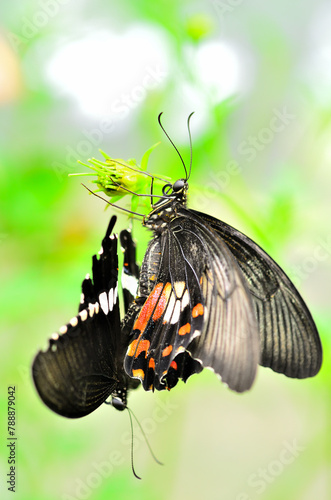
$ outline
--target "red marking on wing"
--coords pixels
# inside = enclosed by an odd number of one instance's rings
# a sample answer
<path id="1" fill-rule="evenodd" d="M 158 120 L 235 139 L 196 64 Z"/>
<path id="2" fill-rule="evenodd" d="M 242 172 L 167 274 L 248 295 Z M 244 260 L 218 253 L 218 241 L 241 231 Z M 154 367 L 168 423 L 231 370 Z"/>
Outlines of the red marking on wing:
<path id="1" fill-rule="evenodd" d="M 187 323 L 181 327 L 178 332 L 178 334 L 182 336 L 188 334 L 186 333 L 190 333 L 191 329 L 191 327 L 190 323 Z"/>
<path id="2" fill-rule="evenodd" d="M 199 315 L 203 315 L 204 309 L 202 304 L 200 303 L 199 303 L 193 308 L 192 313 L 192 317 L 195 318 L 199 316 Z"/>
<path id="3" fill-rule="evenodd" d="M 153 320 L 156 321 L 161 317 L 165 310 L 169 297 L 171 293 L 172 289 L 171 283 L 166 283 L 166 284 L 160 296 L 153 315 Z"/>
<path id="4" fill-rule="evenodd" d="M 178 367 L 176 361 L 173 360 L 170 365 L 170 367 L 171 367 L 175 370 L 177 370 Z"/>
<path id="5" fill-rule="evenodd" d="M 173 349 L 171 345 L 167 346 L 167 347 L 163 349 L 162 353 L 162 357 L 166 357 L 167 356 L 171 353 L 172 349 Z"/>
<path id="6" fill-rule="evenodd" d="M 142 308 L 136 321 L 133 327 L 134 331 L 136 329 L 143 332 L 146 327 L 149 320 L 153 312 L 162 290 L 164 284 L 158 283 L 150 294 Z"/>
<path id="7" fill-rule="evenodd" d="M 141 352 L 146 351 L 146 356 L 148 350 L 150 346 L 150 342 L 148 340 L 144 340 L 140 341 L 140 339 L 141 335 L 129 345 L 128 353 L 126 354 L 129 356 L 133 356 L 138 357 Z"/>

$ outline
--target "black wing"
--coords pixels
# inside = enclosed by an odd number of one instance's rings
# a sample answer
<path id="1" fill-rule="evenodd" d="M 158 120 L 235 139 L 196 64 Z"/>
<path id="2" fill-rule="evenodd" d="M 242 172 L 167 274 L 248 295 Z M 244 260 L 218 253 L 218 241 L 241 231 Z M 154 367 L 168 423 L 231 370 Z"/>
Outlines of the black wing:
<path id="1" fill-rule="evenodd" d="M 137 294 L 138 283 L 139 275 L 139 268 L 136 261 L 136 247 L 134 242 L 132 238 L 131 231 L 127 230 L 123 230 L 120 234 L 120 241 L 122 249 L 124 256 L 124 260 L 121 281 L 123 292 L 124 306 L 125 314 L 133 301 Z"/>
<path id="2" fill-rule="evenodd" d="M 153 267 L 158 258 L 158 270 L 154 278 L 153 286 L 138 315 L 133 326 L 134 339 L 129 346 L 124 366 L 129 376 L 139 378 L 146 390 L 163 388 L 168 382 L 169 373 L 178 370 L 179 377 L 186 379 L 189 375 L 206 367 L 212 368 L 232 390 L 241 392 L 250 388 L 255 377 L 260 351 L 258 331 L 252 301 L 241 272 L 233 256 L 219 236 L 200 219 L 181 207 L 179 214 L 148 247 L 141 270 L 140 290 L 146 290 L 146 281 L 152 281 L 155 270 Z M 191 357 L 191 366 L 187 366 Z"/>
<path id="3" fill-rule="evenodd" d="M 117 253 L 117 236 L 111 234 L 117 217 L 112 217 L 107 230 L 98 258 L 93 255 L 93 283 L 88 275 L 82 284 L 82 295 L 78 315 L 60 329 L 60 333 L 53 335 L 49 342 L 49 348 L 45 351 L 40 351 L 34 360 L 32 370 L 34 382 L 41 398 L 45 404 L 55 412 L 67 417 L 74 418 L 81 417 L 90 413 L 103 403 L 111 394 L 118 393 L 125 399 L 125 375 L 122 366 L 124 354 L 127 344 L 121 337 L 119 307 L 117 296 L 118 262 Z"/>
<path id="4" fill-rule="evenodd" d="M 226 244 L 237 261 L 244 276 L 253 300 L 261 338 L 261 364 L 287 376 L 295 378 L 304 378 L 316 375 L 321 367 L 322 357 L 322 350 L 319 335 L 311 315 L 305 303 L 296 288 L 280 267 L 276 264 L 272 258 L 247 236 L 225 223 L 210 216 L 199 212 L 192 211 L 212 227 Z"/>

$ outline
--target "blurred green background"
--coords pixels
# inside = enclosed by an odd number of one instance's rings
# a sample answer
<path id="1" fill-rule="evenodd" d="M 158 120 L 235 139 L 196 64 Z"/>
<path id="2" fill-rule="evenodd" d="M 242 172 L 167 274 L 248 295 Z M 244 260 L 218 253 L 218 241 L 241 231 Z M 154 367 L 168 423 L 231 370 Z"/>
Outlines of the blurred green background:
<path id="1" fill-rule="evenodd" d="M 17 499 L 50 499 L 213 499 L 240 500 L 261 499 L 322 500 L 330 498 L 330 409 L 331 239 L 330 216 L 331 174 L 331 114 L 331 5 L 324 1 L 303 0 L 299 2 L 248 0 L 157 2 L 126 0 L 119 2 L 94 1 L 45 0 L 0 4 L 0 118 L 1 386 L 1 498 L 12 498 L 4 479 L 7 473 L 7 386 L 17 386 Z M 193 141 L 193 168 L 190 185 L 190 206 L 233 224 L 261 244 L 291 276 L 309 305 L 318 327 L 324 348 L 324 364 L 317 378 L 301 381 L 291 380 L 261 367 L 252 391 L 240 396 L 229 391 L 207 370 L 168 393 L 152 394 L 137 390 L 128 401 L 143 425 L 156 454 L 165 466 L 155 464 L 136 427 L 134 464 L 143 481 L 136 480 L 130 471 L 129 417 L 105 405 L 86 418 L 72 422 L 50 412 L 38 398 L 31 381 L 30 366 L 36 351 L 46 346 L 49 335 L 76 314 L 82 278 L 90 271 L 92 254 L 98 251 L 112 209 L 105 211 L 103 202 L 89 195 L 80 183 L 81 179 L 67 174 L 84 170 L 75 160 L 98 156 L 99 147 L 115 158 L 140 158 L 156 141 L 163 141 L 150 156 L 149 170 L 175 179 L 183 175 L 182 165 L 157 124 L 158 112 L 163 111 L 163 123 L 188 163 L 189 151 L 186 121 L 190 111 L 196 111 L 191 122 Z M 134 230 L 141 262 L 149 235 L 135 222 Z M 127 227 L 127 216 L 121 215 L 117 229 Z"/>

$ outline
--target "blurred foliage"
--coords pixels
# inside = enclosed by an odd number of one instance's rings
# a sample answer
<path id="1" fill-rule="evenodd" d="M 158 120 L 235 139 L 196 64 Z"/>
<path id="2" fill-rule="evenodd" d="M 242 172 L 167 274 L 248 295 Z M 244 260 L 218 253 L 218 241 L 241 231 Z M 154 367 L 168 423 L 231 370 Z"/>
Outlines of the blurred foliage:
<path id="1" fill-rule="evenodd" d="M 7 385 L 17 385 L 18 476 L 16 497 L 23 500 L 89 498 L 98 500 L 111 498 L 158 499 L 176 498 L 293 499 L 327 498 L 331 449 L 329 428 L 330 410 L 330 256 L 331 252 L 330 213 L 330 106 L 325 68 L 331 64 L 316 65 L 331 43 L 329 31 L 324 20 L 331 18 L 331 9 L 321 1 L 305 0 L 298 5 L 285 2 L 191 2 L 126 0 L 118 4 L 104 1 L 72 3 L 54 0 L 49 2 L 26 1 L 1 5 L 0 60 L 0 226 L 2 330 L 1 397 L 2 433 L 5 427 Z M 320 374 L 310 381 L 291 381 L 262 368 L 252 392 L 239 397 L 226 390 L 210 372 L 201 374 L 167 394 L 132 394 L 130 404 L 147 425 L 156 407 L 169 404 L 175 407 L 148 435 L 154 449 L 166 465 L 160 468 L 153 462 L 145 445 L 139 442 L 134 459 L 141 483 L 130 476 L 130 443 L 120 439 L 129 429 L 128 418 L 106 406 L 82 421 L 71 422 L 50 413 L 37 398 L 30 377 L 30 364 L 37 350 L 45 345 L 49 334 L 74 315 L 78 305 L 81 281 L 91 267 L 91 256 L 97 251 L 112 209 L 105 211 L 103 202 L 87 194 L 76 177 L 67 177 L 82 170 L 75 160 L 87 161 L 102 149 L 114 158 L 141 158 L 150 145 L 162 141 L 149 158 L 148 171 L 175 179 L 183 175 L 180 160 L 158 126 L 157 115 L 163 110 L 163 123 L 188 165 L 190 156 L 186 119 L 192 109 L 193 167 L 190 185 L 190 205 L 238 227 L 262 245 L 291 276 L 307 300 L 320 332 L 324 348 L 324 364 Z M 103 31 L 118 37 L 97 72 L 87 54 L 80 54 L 84 66 L 73 58 L 66 69 L 81 78 L 74 95 L 51 79 L 49 67 L 59 50 Z M 117 115 L 105 101 L 104 117 L 86 113 L 77 99 L 91 74 L 90 99 L 98 98 L 99 84 L 110 72 L 109 94 L 119 84 L 117 99 L 124 112 Z M 212 59 L 208 70 L 204 51 L 214 43 L 231 47 L 239 62 L 239 84 L 221 99 L 217 91 L 230 74 L 221 57 Z M 277 475 L 271 464 L 279 457 L 285 443 L 297 440 L 303 450 Z M 137 27 L 149 36 L 145 51 L 136 52 L 134 44 L 124 51 L 132 29 Z M 113 450 L 120 450 L 121 464 L 104 474 L 96 473 L 97 465 L 107 460 Z M 263 467 L 272 475 L 260 495 L 248 479 Z M 133 222 L 141 262 L 149 236 L 139 223 Z M 4 440 L 1 447 L 1 478 L 9 471 Z M 112 66 L 114 54 L 123 54 L 123 67 Z M 141 87 L 146 75 L 152 75 L 153 87 Z M 121 214 L 117 229 L 127 227 L 128 218 Z M 210 78 L 216 70 L 223 71 L 220 83 Z M 141 74 L 132 69 L 129 82 L 125 71 L 138 64 Z M 0 489 L 2 499 L 8 492 L 2 478 Z M 123 105 L 127 87 L 131 104 Z M 149 59 L 149 49 L 157 51 L 157 58 Z M 85 492 L 78 487 L 85 480 Z M 59 77 L 66 79 L 65 67 Z M 126 197 L 120 202 L 129 207 Z"/>

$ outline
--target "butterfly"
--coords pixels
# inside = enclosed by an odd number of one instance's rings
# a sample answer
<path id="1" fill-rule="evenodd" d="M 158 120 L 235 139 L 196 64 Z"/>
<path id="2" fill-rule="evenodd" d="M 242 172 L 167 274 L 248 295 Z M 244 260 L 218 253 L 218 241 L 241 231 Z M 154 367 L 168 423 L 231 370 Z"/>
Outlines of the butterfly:
<path id="1" fill-rule="evenodd" d="M 77 418 L 87 415 L 96 409 L 111 396 L 111 403 L 118 411 L 126 408 L 127 392 L 139 386 L 139 381 L 128 376 L 123 370 L 123 360 L 130 338 L 121 335 L 120 311 L 118 293 L 118 272 L 117 235 L 112 233 L 117 217 L 113 216 L 110 221 L 98 257 L 94 255 L 92 261 L 92 280 L 88 274 L 82 283 L 82 291 L 78 314 L 50 338 L 48 350 L 37 353 L 32 366 L 32 375 L 37 390 L 43 402 L 53 411 L 68 418 Z M 124 309 L 127 309 L 135 294 L 134 285 L 137 281 L 139 270 L 135 261 L 135 245 L 129 231 L 123 231 L 120 236 L 124 255 L 123 282 Z M 125 283 L 130 283 L 130 287 L 126 290 Z"/>
<path id="2" fill-rule="evenodd" d="M 184 167 L 186 176 L 171 184 L 165 184 L 162 190 L 162 197 L 153 205 L 150 213 L 143 218 L 142 224 L 153 232 L 153 237 L 149 244 L 141 267 L 137 297 L 131 304 L 123 324 L 123 332 L 132 337 L 124 359 L 124 367 L 128 376 L 140 380 L 145 390 L 156 390 L 170 389 L 176 385 L 179 379 L 187 380 L 189 376 L 207 367 L 213 370 L 230 389 L 240 393 L 250 389 L 254 381 L 259 364 L 292 378 L 303 378 L 315 376 L 321 367 L 322 351 L 320 339 L 313 319 L 305 303 L 294 285 L 272 258 L 259 246 L 247 236 L 224 222 L 204 213 L 187 208 L 188 181 L 192 164 L 192 152 L 189 173 L 180 154 L 175 146 Z M 173 145 L 171 140 L 162 126 L 159 114 L 159 124 Z"/>

